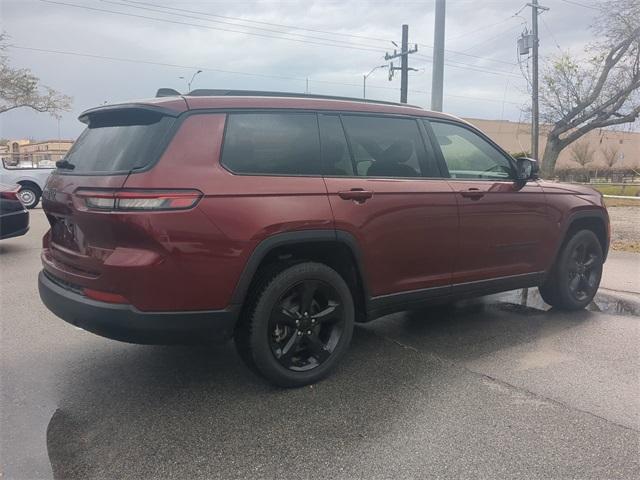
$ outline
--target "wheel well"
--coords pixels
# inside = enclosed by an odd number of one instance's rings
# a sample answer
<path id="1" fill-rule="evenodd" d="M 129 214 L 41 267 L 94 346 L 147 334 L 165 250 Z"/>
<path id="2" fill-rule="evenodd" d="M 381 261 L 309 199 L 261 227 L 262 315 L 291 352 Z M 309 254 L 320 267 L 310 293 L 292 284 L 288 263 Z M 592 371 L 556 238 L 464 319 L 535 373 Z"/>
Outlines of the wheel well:
<path id="1" fill-rule="evenodd" d="M 345 281 L 351 290 L 354 300 L 357 321 L 366 321 L 366 292 L 363 281 L 362 273 L 351 248 L 341 241 L 319 241 L 317 242 L 305 242 L 289 244 L 276 247 L 269 251 L 260 262 L 249 287 L 250 292 L 264 271 L 272 268 L 279 263 L 286 267 L 295 264 L 308 261 L 322 263 L 337 271 Z"/>
<path id="2" fill-rule="evenodd" d="M 577 232 L 581 230 L 589 230 L 594 232 L 598 239 L 605 257 L 608 250 L 608 237 L 605 225 L 604 220 L 598 217 L 586 217 L 584 218 L 579 218 L 573 221 L 570 225 L 564 240 L 563 245 Z"/>
<path id="3" fill-rule="evenodd" d="M 32 187 L 40 197 L 42 195 L 42 191 L 38 184 L 32 181 L 27 180 L 24 180 L 16 182 L 23 187 Z"/>

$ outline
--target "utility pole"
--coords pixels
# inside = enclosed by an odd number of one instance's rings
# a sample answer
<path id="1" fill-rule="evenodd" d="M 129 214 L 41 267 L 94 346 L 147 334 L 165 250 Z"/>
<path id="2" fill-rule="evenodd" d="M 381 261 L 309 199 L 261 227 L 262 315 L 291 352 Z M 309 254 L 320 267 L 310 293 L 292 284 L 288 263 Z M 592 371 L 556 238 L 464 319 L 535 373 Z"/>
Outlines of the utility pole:
<path id="1" fill-rule="evenodd" d="M 526 6 L 530 6 L 532 10 L 532 31 L 530 35 L 525 31 L 518 40 L 518 51 L 519 55 L 528 55 L 531 50 L 532 54 L 532 77 L 531 81 L 532 89 L 532 110 L 531 147 L 531 157 L 537 160 L 539 159 L 539 77 L 538 65 L 539 63 L 539 39 L 538 20 L 539 10 L 545 11 L 550 9 L 539 5 L 538 0 L 531 0 L 531 3 L 527 3 Z M 523 288 L 521 294 L 521 303 L 526 306 L 528 299 L 528 288 Z"/>
<path id="2" fill-rule="evenodd" d="M 408 51 L 408 25 L 404 24 L 406 25 L 402 25 L 402 36 L 401 47 L 403 54 L 401 57 L 401 103 L 407 103 L 408 75 L 408 54 L 404 53 Z"/>
<path id="3" fill-rule="evenodd" d="M 546 11 L 550 8 L 540 6 L 537 0 L 532 0 L 532 2 L 527 4 L 532 10 L 532 33 L 533 37 L 532 52 L 532 132 L 531 145 L 532 157 L 537 160 L 539 157 L 539 100 L 538 96 L 539 86 L 539 73 L 538 69 L 539 61 L 539 47 L 538 10 Z"/>
<path id="4" fill-rule="evenodd" d="M 532 57 L 532 133 L 531 143 L 532 157 L 537 160 L 539 143 L 538 139 L 539 135 L 539 107 L 538 88 L 539 90 L 538 75 L 539 38 L 538 29 L 538 0 L 532 0 L 531 6 L 532 10 L 532 32 L 533 36 Z"/>
<path id="5" fill-rule="evenodd" d="M 408 55 L 417 52 L 418 48 L 416 43 L 413 49 L 409 50 L 408 43 L 408 25 L 402 25 L 402 36 L 401 51 L 399 54 L 395 49 L 393 54 L 385 53 L 385 59 L 387 61 L 401 56 L 401 67 L 394 67 L 392 62 L 390 65 L 389 80 L 393 79 L 393 72 L 396 70 L 401 70 L 401 97 L 400 99 L 401 103 L 407 103 L 408 81 L 408 71 L 411 70 L 415 71 L 417 69 L 408 68 Z"/>
<path id="6" fill-rule="evenodd" d="M 444 62 L 445 26 L 445 20 L 446 0 L 436 0 L 435 11 L 434 45 L 433 50 L 433 64 L 432 77 L 431 100 L 431 109 L 434 111 L 442 111 L 443 105 L 443 84 Z"/>

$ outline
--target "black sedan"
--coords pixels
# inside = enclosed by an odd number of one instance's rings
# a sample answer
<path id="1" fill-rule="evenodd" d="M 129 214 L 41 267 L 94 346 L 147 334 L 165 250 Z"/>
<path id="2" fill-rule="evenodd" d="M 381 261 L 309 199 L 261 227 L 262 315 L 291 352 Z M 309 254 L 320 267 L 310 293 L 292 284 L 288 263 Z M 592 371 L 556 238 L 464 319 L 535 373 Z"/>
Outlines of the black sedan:
<path id="1" fill-rule="evenodd" d="M 3 239 L 20 236 L 26 234 L 29 228 L 29 213 L 23 205 L 18 197 L 18 193 L 20 189 L 20 185 L 10 185 L 0 184 L 0 239 Z"/>

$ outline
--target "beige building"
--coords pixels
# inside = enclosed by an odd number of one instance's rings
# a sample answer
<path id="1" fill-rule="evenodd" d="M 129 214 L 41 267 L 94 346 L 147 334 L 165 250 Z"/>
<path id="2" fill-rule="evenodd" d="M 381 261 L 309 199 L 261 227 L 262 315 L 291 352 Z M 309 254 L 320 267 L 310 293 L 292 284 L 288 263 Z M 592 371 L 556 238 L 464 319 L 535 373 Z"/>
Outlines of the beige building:
<path id="1" fill-rule="evenodd" d="M 14 139 L 0 145 L 0 156 L 2 160 L 7 166 L 34 167 L 49 167 L 54 165 L 56 161 L 64 157 L 73 144 L 74 140 L 62 140 L 62 139 L 38 141 L 33 141 L 22 139 Z"/>
<path id="2" fill-rule="evenodd" d="M 577 165 L 572 159 L 572 146 L 577 143 L 588 142 L 593 152 L 593 165 L 605 167 L 603 151 L 610 150 L 618 152 L 618 160 L 615 166 L 630 168 L 640 168 L 640 132 L 632 132 L 616 130 L 597 129 L 590 132 L 562 151 L 556 166 L 572 167 Z M 469 118 L 465 119 L 480 129 L 503 148 L 511 153 L 522 152 L 529 152 L 531 148 L 531 124 L 507 121 L 476 119 Z M 540 159 L 542 159 L 546 142 L 545 126 L 542 124 L 540 139 Z"/>

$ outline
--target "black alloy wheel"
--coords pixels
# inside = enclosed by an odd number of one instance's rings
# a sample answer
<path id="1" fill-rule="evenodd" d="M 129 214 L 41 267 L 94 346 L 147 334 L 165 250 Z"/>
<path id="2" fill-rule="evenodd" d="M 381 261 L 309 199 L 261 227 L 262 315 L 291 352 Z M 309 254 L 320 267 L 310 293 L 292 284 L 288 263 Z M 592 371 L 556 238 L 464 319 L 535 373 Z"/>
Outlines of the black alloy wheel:
<path id="1" fill-rule="evenodd" d="M 539 287 L 540 293 L 545 302 L 556 308 L 567 310 L 576 310 L 584 308 L 592 301 L 598 289 L 601 280 L 604 256 L 601 244 L 594 232 L 589 230 L 582 230 L 575 233 L 565 244 L 559 255 L 556 263 L 544 284 Z"/>
<path id="2" fill-rule="evenodd" d="M 600 278 L 600 271 L 601 253 L 598 245 L 584 238 L 575 244 L 572 250 L 569 254 L 569 259 L 567 267 L 568 285 L 569 290 L 574 299 L 579 302 L 593 298 L 598 287 Z"/>
<path id="3" fill-rule="evenodd" d="M 250 294 L 250 298 L 236 329 L 235 340 L 240 355 L 250 368 L 277 385 L 287 387 L 295 387 L 313 383 L 325 377 L 337 364 L 346 352 L 352 336 L 355 319 L 354 304 L 350 288 L 340 274 L 325 264 L 313 262 L 305 262 L 292 265 L 275 265 L 264 271 Z"/>
<path id="4" fill-rule="evenodd" d="M 345 314 L 340 296 L 336 289 L 329 284 L 315 280 L 303 280 L 285 292 L 273 308 L 270 319 L 270 345 L 272 353 L 282 366 L 293 371 L 303 371 L 313 369 L 325 362 L 334 351 L 344 331 Z"/>

